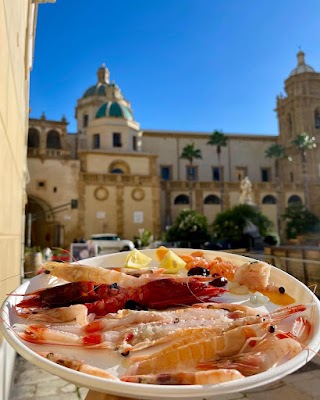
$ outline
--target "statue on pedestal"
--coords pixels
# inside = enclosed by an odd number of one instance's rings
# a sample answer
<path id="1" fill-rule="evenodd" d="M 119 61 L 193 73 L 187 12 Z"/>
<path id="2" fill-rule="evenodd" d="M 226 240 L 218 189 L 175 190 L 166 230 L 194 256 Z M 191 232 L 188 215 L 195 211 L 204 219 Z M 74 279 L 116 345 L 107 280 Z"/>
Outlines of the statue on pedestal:
<path id="1" fill-rule="evenodd" d="M 252 198 L 252 185 L 248 177 L 247 176 L 241 180 L 240 185 L 241 193 L 239 199 L 239 204 L 242 204 L 255 205 Z"/>

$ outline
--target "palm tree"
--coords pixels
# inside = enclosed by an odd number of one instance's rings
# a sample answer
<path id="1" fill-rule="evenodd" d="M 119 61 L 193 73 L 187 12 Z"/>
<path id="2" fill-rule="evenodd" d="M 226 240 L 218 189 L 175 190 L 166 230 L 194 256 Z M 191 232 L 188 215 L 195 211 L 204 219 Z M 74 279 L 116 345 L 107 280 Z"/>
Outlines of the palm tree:
<path id="1" fill-rule="evenodd" d="M 305 206 L 308 210 L 310 205 L 309 194 L 309 180 L 307 170 L 307 151 L 312 149 L 316 147 L 315 138 L 310 136 L 308 133 L 304 132 L 296 136 L 296 138 L 292 141 L 293 145 L 297 147 L 300 153 L 302 166 L 302 171 L 304 191 Z"/>
<path id="2" fill-rule="evenodd" d="M 223 147 L 227 146 L 228 140 L 228 138 L 221 132 L 223 131 L 214 130 L 216 131 L 213 131 L 209 140 L 207 144 L 214 146 L 216 146 L 216 151 L 218 160 L 218 164 L 220 175 L 220 199 L 221 211 L 223 211 L 224 207 L 224 178 L 222 173 L 221 164 L 221 155 L 222 147 Z"/>
<path id="3" fill-rule="evenodd" d="M 275 176 L 276 190 L 276 194 L 277 218 L 277 222 L 278 232 L 281 239 L 282 237 L 282 229 L 280 209 L 280 195 L 281 191 L 280 184 L 280 160 L 283 159 L 287 159 L 291 162 L 291 157 L 286 156 L 286 150 L 283 146 L 279 144 L 273 143 L 270 147 L 266 149 L 265 153 L 265 157 L 270 158 L 275 158 Z"/>
<path id="4" fill-rule="evenodd" d="M 202 154 L 200 149 L 195 148 L 195 144 L 193 143 L 185 146 L 182 150 L 181 156 L 180 157 L 181 159 L 185 159 L 189 161 L 188 168 L 188 174 L 187 178 L 189 182 L 189 185 L 190 209 L 192 209 L 192 205 L 193 185 L 193 177 L 191 172 L 193 165 L 193 160 L 196 159 L 202 159 Z"/>

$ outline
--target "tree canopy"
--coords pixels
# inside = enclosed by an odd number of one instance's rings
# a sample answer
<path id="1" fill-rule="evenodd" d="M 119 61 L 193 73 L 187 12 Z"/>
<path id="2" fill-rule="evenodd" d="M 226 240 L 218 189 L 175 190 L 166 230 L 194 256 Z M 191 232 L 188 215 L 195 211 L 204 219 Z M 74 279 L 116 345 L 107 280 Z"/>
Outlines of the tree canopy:
<path id="1" fill-rule="evenodd" d="M 202 214 L 198 213 L 194 210 L 188 209 L 183 209 L 180 213 L 175 222 L 170 227 L 166 233 L 165 236 L 166 241 L 170 242 L 179 241 L 204 241 L 208 240 L 209 236 L 208 231 L 208 222 L 206 217 Z"/>
<path id="2" fill-rule="evenodd" d="M 195 144 L 193 143 L 191 144 L 187 144 L 182 150 L 182 152 L 180 158 L 182 159 L 186 159 L 188 160 L 190 164 L 192 164 L 194 159 L 202 159 L 202 154 L 200 149 L 195 148 Z"/>
<path id="3" fill-rule="evenodd" d="M 255 207 L 247 204 L 239 204 L 230 209 L 218 214 L 213 224 L 213 234 L 216 239 L 220 240 L 241 241 L 245 233 L 247 227 L 251 224 L 255 225 L 258 229 L 261 236 L 264 237 L 268 235 L 272 227 L 272 222 Z"/>
<path id="4" fill-rule="evenodd" d="M 227 146 L 228 140 L 228 138 L 220 131 L 216 130 L 214 131 L 213 131 L 207 144 L 214 146 L 216 146 L 218 156 L 220 156 L 221 150 L 221 148 Z"/>
<path id="5" fill-rule="evenodd" d="M 299 203 L 292 203 L 287 207 L 283 217 L 286 222 L 286 235 L 287 239 L 294 239 L 298 236 L 308 233 L 316 232 L 320 232 L 320 219 L 306 208 L 303 204 Z"/>

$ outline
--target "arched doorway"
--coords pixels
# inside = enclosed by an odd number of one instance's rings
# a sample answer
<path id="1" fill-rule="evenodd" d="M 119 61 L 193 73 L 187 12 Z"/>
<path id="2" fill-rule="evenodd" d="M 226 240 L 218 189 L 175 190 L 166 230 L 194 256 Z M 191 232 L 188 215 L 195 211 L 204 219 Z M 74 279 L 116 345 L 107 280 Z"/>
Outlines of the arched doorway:
<path id="1" fill-rule="evenodd" d="M 28 201 L 25 208 L 25 245 L 28 247 L 38 247 L 41 249 L 48 247 L 51 247 L 55 245 L 55 226 L 54 215 L 52 211 L 50 206 L 44 201 L 38 198 L 32 196 L 28 196 Z"/>

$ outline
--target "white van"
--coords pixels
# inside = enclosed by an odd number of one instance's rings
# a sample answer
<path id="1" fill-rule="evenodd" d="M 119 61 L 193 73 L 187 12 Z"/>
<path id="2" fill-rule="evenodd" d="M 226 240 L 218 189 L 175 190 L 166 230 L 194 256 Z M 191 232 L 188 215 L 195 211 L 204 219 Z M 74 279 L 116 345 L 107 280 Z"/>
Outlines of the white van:
<path id="1" fill-rule="evenodd" d="M 111 233 L 102 233 L 100 234 L 95 234 L 91 235 L 91 240 L 95 246 L 96 244 L 98 254 L 115 252 L 120 251 L 127 251 L 131 250 L 135 247 L 133 242 L 129 240 L 124 240 L 120 238 L 117 234 Z"/>

